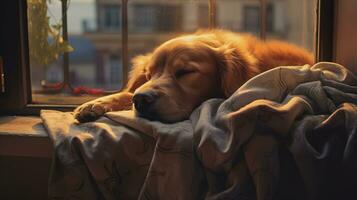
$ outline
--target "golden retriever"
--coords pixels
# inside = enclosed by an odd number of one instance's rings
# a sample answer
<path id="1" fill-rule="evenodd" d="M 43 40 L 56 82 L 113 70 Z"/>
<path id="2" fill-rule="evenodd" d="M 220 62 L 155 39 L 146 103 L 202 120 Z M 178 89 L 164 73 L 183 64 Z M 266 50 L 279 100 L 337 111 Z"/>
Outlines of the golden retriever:
<path id="1" fill-rule="evenodd" d="M 241 85 L 254 76 L 269 69 L 279 66 L 313 64 L 314 60 L 312 54 L 303 49 L 288 43 L 277 41 L 262 41 L 249 34 L 239 34 L 222 30 L 206 30 L 182 36 L 169 40 L 158 47 L 151 53 L 133 58 L 133 67 L 126 87 L 122 92 L 88 102 L 75 109 L 75 117 L 81 122 L 94 120 L 106 112 L 111 111 L 134 109 L 137 115 L 152 120 L 156 120 L 164 122 L 175 122 L 187 119 L 193 110 L 206 100 L 212 98 L 226 98 L 233 94 Z"/>

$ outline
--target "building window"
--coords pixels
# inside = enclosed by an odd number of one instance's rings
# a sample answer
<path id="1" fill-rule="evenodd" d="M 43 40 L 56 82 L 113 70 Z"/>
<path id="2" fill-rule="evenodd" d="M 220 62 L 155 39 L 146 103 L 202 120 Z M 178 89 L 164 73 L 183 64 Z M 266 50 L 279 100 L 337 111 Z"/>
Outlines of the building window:
<path id="1" fill-rule="evenodd" d="M 156 13 L 157 11 L 157 7 L 153 5 L 135 5 L 134 8 L 134 14 L 136 17 L 134 18 L 133 27 L 136 32 L 151 32 L 155 30 L 156 29 L 157 21 Z"/>
<path id="2" fill-rule="evenodd" d="M 111 30 L 119 30 L 121 27 L 121 6 L 119 5 L 104 5 L 103 8 L 103 20 L 102 24 L 104 28 L 104 29 Z"/>
<path id="3" fill-rule="evenodd" d="M 246 32 L 251 32 L 257 34 L 259 33 L 260 29 L 260 10 L 259 6 L 245 6 L 244 9 L 244 30 L 248 31 Z"/>
<path id="4" fill-rule="evenodd" d="M 119 58 L 119 56 L 113 55 L 109 57 L 109 75 L 110 85 L 118 86 L 122 81 L 122 66 L 121 61 Z"/>
<path id="5" fill-rule="evenodd" d="M 182 11 L 180 6 L 174 5 L 146 4 L 138 4 L 133 6 L 133 14 L 134 14 L 132 27 L 135 32 L 144 33 L 152 32 L 156 31 L 158 32 L 162 32 L 177 31 L 182 29 L 181 21 L 182 23 L 181 16 Z"/>
<path id="6" fill-rule="evenodd" d="M 260 5 L 246 5 L 243 10 L 244 28 L 245 31 L 253 33 L 258 34 L 260 33 L 261 25 L 261 20 L 260 16 L 261 12 L 260 8 L 261 9 Z M 274 8 L 273 4 L 269 4 L 267 5 L 266 16 L 266 31 L 269 32 L 274 32 Z"/>
<path id="7" fill-rule="evenodd" d="M 164 32 L 171 31 L 178 31 L 182 30 L 182 6 L 180 5 L 162 5 L 157 7 L 158 10 L 157 15 L 157 19 L 167 19 L 165 20 L 161 20 L 157 21 L 157 30 L 160 31 Z"/>

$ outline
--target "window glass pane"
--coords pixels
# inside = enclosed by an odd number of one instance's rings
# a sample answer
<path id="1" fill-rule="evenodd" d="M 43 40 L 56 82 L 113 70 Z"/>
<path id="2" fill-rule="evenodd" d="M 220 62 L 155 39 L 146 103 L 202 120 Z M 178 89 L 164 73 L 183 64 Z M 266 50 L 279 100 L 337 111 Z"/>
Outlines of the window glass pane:
<path id="1" fill-rule="evenodd" d="M 266 33 L 267 39 L 278 39 L 293 43 L 312 51 L 314 50 L 316 11 L 317 0 L 266 0 L 266 14 L 265 18 L 266 24 Z M 260 17 L 261 13 L 261 0 L 219 0 L 217 3 L 217 23 L 218 27 L 239 32 L 248 32 L 260 37 L 261 25 L 261 21 Z"/>
<path id="2" fill-rule="evenodd" d="M 28 19 L 30 64 L 32 88 L 32 95 L 33 103 L 54 104 L 79 104 L 107 93 L 107 91 L 122 89 L 121 32 L 121 6 L 120 1 L 72 0 L 58 0 L 54 1 L 44 0 L 28 0 Z M 62 32 L 64 24 L 62 16 L 62 6 L 67 5 L 67 18 L 68 40 L 67 43 Z M 68 53 L 68 63 L 67 65 L 64 57 L 64 53 Z M 68 73 L 63 72 L 67 67 Z"/>
<path id="3" fill-rule="evenodd" d="M 216 13 L 217 11 L 216 18 L 218 28 L 228 29 L 237 32 L 249 32 L 258 36 L 260 31 L 260 0 L 217 0 Z"/>
<path id="4" fill-rule="evenodd" d="M 28 4 L 29 45 L 30 49 L 30 63 L 33 99 L 34 103 L 54 104 L 78 104 L 108 93 L 109 91 L 120 90 L 123 86 L 122 32 L 122 5 L 120 0 L 27 0 Z M 128 0 L 128 50 L 129 60 L 136 55 L 150 52 L 161 43 L 182 33 L 193 32 L 200 28 L 209 28 L 209 0 Z M 264 17 L 266 22 L 265 38 L 284 40 L 314 51 L 315 21 L 315 12 L 316 0 L 266 0 L 266 13 Z M 261 33 L 261 0 L 217 0 L 215 14 L 217 27 L 238 32 L 249 32 L 259 37 Z M 64 25 L 62 8 L 66 4 L 67 10 L 63 13 L 67 15 L 68 42 L 62 33 Z M 66 56 L 68 54 L 68 64 Z"/>
<path id="5" fill-rule="evenodd" d="M 129 57 L 131 58 L 136 55 L 146 53 L 151 51 L 159 44 L 182 33 L 192 32 L 196 30 L 200 27 L 203 28 L 207 28 L 209 24 L 208 13 L 208 0 L 169 0 L 171 1 L 163 0 L 130 0 L 128 6 L 129 41 Z"/>
<path id="6" fill-rule="evenodd" d="M 314 51 L 315 39 L 316 10 L 317 0 L 275 0 L 267 0 L 268 5 L 271 6 L 271 12 L 267 17 L 268 28 L 270 23 L 271 29 L 267 31 L 267 38 L 274 39 L 284 40 L 305 48 L 312 52 Z M 269 13 L 269 9 L 267 7 L 267 13 Z"/>

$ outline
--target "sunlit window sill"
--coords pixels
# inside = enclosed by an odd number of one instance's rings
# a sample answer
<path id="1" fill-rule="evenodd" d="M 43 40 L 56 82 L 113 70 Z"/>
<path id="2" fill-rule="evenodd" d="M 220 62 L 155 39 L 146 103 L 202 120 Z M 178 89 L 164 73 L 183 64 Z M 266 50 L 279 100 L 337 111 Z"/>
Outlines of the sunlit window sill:
<path id="1" fill-rule="evenodd" d="M 14 156 L 31 157 L 35 157 L 50 158 L 52 154 L 52 145 L 39 117 L 29 116 L 5 116 L 0 118 L 0 156 Z"/>

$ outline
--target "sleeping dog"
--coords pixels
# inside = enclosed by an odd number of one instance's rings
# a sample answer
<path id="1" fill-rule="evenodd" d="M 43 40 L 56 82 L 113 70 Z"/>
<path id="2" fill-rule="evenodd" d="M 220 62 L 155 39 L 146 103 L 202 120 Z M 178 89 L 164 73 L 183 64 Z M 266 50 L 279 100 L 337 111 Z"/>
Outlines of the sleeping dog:
<path id="1" fill-rule="evenodd" d="M 222 30 L 210 30 L 206 31 L 199 31 L 193 34 L 184 35 L 170 40 L 157 47 L 153 52 L 135 57 L 133 61 L 133 68 L 130 74 L 128 82 L 125 88 L 122 92 L 88 102 L 76 108 L 74 112 L 75 118 L 82 122 L 95 120 L 106 112 L 113 111 L 134 109 L 137 115 L 148 119 L 171 123 L 187 119 L 193 110 L 206 100 L 212 98 L 226 98 L 233 94 L 240 86 L 253 76 L 272 68 L 279 66 L 313 64 L 314 60 L 312 54 L 303 49 L 288 43 L 277 41 L 262 41 L 250 34 L 239 34 Z"/>

